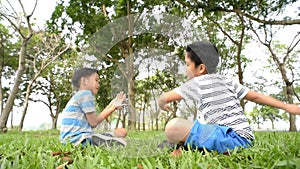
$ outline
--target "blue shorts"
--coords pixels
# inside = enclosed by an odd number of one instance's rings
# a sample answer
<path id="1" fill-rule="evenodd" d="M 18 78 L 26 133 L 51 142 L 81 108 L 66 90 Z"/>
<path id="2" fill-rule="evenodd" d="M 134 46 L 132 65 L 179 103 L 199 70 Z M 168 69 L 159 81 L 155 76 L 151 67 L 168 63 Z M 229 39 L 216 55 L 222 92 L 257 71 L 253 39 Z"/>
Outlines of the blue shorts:
<path id="1" fill-rule="evenodd" d="M 232 128 L 215 124 L 202 124 L 197 121 L 199 120 L 195 120 L 194 124 L 184 144 L 186 146 L 190 145 L 189 146 L 193 149 L 198 148 L 204 148 L 209 151 L 217 151 L 220 153 L 224 153 L 234 149 L 237 147 L 242 147 L 247 148 L 251 146 L 251 142 L 247 139 L 239 136 L 239 135 L 234 132 Z"/>

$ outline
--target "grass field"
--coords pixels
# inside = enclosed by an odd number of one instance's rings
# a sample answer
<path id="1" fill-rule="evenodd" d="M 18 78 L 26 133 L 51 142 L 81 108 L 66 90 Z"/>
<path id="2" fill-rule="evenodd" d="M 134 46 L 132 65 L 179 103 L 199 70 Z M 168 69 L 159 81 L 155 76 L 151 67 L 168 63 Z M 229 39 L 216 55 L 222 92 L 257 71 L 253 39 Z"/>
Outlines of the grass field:
<path id="1" fill-rule="evenodd" d="M 26 131 L 22 132 L 14 131 L 9 131 L 4 134 L 0 134 L 0 169 L 13 168 L 13 169 L 24 168 L 33 169 L 37 168 L 42 169 L 65 168 L 85 168 L 89 169 L 100 168 L 142 168 L 146 169 L 165 168 L 180 168 L 184 169 L 203 168 L 226 168 L 230 169 L 243 168 L 300 168 L 300 132 L 255 132 L 256 140 L 252 148 L 231 152 L 230 155 L 217 154 L 213 152 L 204 154 L 200 152 L 184 151 L 181 156 L 176 158 L 170 156 L 170 152 L 166 150 L 160 150 L 156 148 L 157 144 L 163 139 L 163 134 L 161 131 L 135 132 L 130 132 L 128 136 L 129 143 L 127 147 L 123 148 L 105 148 L 89 146 L 83 148 L 70 145 L 61 145 L 58 138 L 60 132 L 56 130 L 51 130 L 47 131 Z"/>

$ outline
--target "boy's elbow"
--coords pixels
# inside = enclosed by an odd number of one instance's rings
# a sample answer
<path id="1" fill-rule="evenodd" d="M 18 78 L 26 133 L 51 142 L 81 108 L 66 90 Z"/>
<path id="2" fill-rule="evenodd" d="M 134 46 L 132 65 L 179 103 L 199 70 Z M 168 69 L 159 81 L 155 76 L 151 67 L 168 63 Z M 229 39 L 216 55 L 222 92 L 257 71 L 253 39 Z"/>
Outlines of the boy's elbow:
<path id="1" fill-rule="evenodd" d="M 90 126 L 93 128 L 97 127 L 100 122 L 98 122 L 95 120 L 96 121 L 89 122 Z"/>
<path id="2" fill-rule="evenodd" d="M 163 94 L 158 98 L 158 107 L 159 105 L 160 109 L 164 109 L 163 108 L 166 102 L 165 101 Z"/>
<path id="3" fill-rule="evenodd" d="M 259 97 L 259 94 L 258 93 L 253 91 L 250 91 L 246 94 L 245 99 L 253 102 L 256 102 Z"/>
<path id="4" fill-rule="evenodd" d="M 96 112 L 89 112 L 91 113 L 86 113 L 86 117 L 89 125 L 93 128 L 97 127 L 100 122 L 102 121 L 100 116 L 99 118 L 95 113 Z"/>
<path id="5" fill-rule="evenodd" d="M 93 128 L 97 127 L 97 124 L 91 124 L 89 125 Z"/>

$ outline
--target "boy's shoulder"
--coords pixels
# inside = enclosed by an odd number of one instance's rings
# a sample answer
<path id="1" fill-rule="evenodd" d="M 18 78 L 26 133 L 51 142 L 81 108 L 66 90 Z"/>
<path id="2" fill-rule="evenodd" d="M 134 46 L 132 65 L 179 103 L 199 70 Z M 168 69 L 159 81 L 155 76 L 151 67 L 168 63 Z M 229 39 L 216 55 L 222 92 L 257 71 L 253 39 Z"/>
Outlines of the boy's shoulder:
<path id="1" fill-rule="evenodd" d="M 217 84 L 215 83 L 222 84 L 232 86 L 235 84 L 234 80 L 232 78 L 228 78 L 227 76 L 220 74 L 208 74 L 200 76 L 195 79 L 198 83 L 200 83 L 204 85 L 207 84 L 213 83 Z"/>
<path id="2" fill-rule="evenodd" d="M 93 95 L 91 91 L 89 90 L 80 90 L 76 92 L 74 96 L 76 98 L 77 97 L 81 97 L 89 95 Z"/>
<path id="3" fill-rule="evenodd" d="M 213 79 L 222 80 L 227 80 L 227 79 L 224 75 L 218 74 L 204 74 L 206 75 L 202 75 L 195 78 L 201 80 L 215 80 Z"/>

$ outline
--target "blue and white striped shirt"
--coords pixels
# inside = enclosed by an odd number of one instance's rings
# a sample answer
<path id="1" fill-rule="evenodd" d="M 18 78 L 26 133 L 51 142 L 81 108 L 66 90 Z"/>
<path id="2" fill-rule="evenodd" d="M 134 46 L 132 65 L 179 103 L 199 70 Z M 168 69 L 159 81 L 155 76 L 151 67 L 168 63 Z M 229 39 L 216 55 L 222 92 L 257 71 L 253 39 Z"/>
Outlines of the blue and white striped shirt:
<path id="1" fill-rule="evenodd" d="M 85 113 L 95 112 L 95 98 L 91 91 L 89 90 L 79 90 L 69 101 L 62 113 L 62 118 L 60 132 L 60 139 L 62 143 L 66 143 L 68 142 L 72 143 L 76 145 L 80 144 L 84 139 L 88 138 L 92 137 L 91 136 L 94 132 L 86 117 Z"/>
<path id="2" fill-rule="evenodd" d="M 244 98 L 249 91 L 248 88 L 240 84 L 236 84 L 226 79 L 224 76 L 216 74 L 208 74 L 196 77 L 195 77 L 173 90 L 177 93 L 182 97 L 187 100 L 191 99 L 197 102 L 198 107 L 199 111 L 203 116 L 206 123 L 211 124 L 216 124 L 230 127 L 238 134 L 242 137 L 253 140 L 254 136 L 251 128 L 243 109 L 240 104 L 240 100 Z M 198 119 L 200 122 L 200 117 L 198 113 Z"/>

